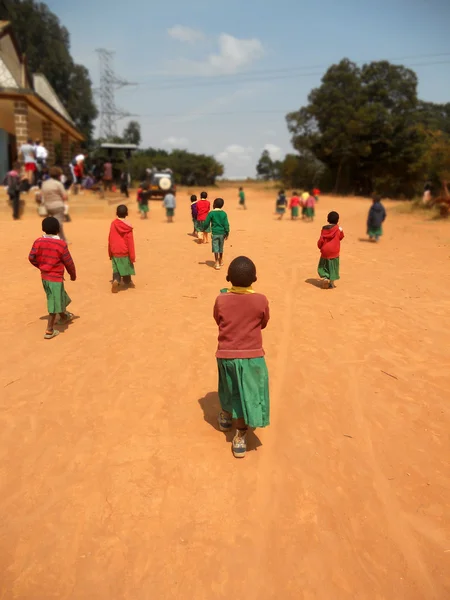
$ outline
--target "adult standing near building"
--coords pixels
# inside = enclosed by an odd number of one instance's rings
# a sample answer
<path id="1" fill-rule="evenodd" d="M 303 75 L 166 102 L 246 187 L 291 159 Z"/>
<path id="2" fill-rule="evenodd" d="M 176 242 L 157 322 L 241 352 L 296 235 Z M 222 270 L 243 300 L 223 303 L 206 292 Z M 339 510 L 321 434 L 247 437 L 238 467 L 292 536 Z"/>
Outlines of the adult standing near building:
<path id="1" fill-rule="evenodd" d="M 37 174 L 38 181 L 41 181 L 44 170 L 47 166 L 48 150 L 44 147 L 39 139 L 35 143 L 35 155 L 37 167 Z"/>
<path id="2" fill-rule="evenodd" d="M 107 190 L 111 191 L 112 189 L 113 177 L 113 166 L 110 160 L 109 159 L 104 163 L 103 168 L 103 178 L 104 190 L 107 191 Z"/>
<path id="3" fill-rule="evenodd" d="M 51 167 L 49 172 L 50 178 L 42 183 L 41 194 L 42 192 L 42 202 L 46 209 L 48 215 L 56 218 L 60 225 L 60 230 L 59 234 L 61 239 L 67 241 L 65 237 L 63 228 L 65 203 L 68 199 L 68 195 L 61 181 L 62 171 L 59 167 Z"/>
<path id="4" fill-rule="evenodd" d="M 23 160 L 27 179 L 30 186 L 34 184 L 35 173 L 37 168 L 36 165 L 36 157 L 34 144 L 32 139 L 30 138 L 27 142 L 21 146 L 19 150 L 19 154 Z"/>

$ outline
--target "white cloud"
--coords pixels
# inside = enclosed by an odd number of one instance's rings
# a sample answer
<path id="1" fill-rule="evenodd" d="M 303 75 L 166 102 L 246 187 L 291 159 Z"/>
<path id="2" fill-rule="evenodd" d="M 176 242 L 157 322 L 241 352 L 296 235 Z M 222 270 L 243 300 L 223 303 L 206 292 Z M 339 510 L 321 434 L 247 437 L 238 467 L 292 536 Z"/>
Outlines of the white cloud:
<path id="1" fill-rule="evenodd" d="M 250 162 L 252 160 L 253 148 L 250 146 L 246 147 L 236 144 L 232 144 L 228 146 L 224 150 L 216 155 L 217 160 L 221 162 L 232 166 L 235 165 L 235 166 Z"/>
<path id="2" fill-rule="evenodd" d="M 162 143 L 163 146 L 168 146 L 180 149 L 181 148 L 185 148 L 189 145 L 189 141 L 187 138 L 181 137 L 169 136 L 169 137 L 163 140 Z"/>
<path id="3" fill-rule="evenodd" d="M 177 72 L 184 75 L 198 75 L 202 76 L 229 75 L 233 74 L 248 66 L 263 57 L 264 53 L 264 48 L 260 40 L 255 38 L 249 39 L 238 39 L 231 35 L 223 33 L 218 37 L 218 53 L 211 54 L 204 60 L 192 60 L 184 58 L 171 62 L 172 69 Z"/>
<path id="4" fill-rule="evenodd" d="M 184 42 L 193 43 L 200 41 L 204 39 L 204 35 L 201 31 L 190 28 L 185 26 L 180 25 L 176 25 L 167 30 L 170 37 L 178 41 Z"/>
<path id="5" fill-rule="evenodd" d="M 269 143 L 264 146 L 264 150 L 268 151 L 273 161 L 274 160 L 279 160 L 282 158 L 283 154 L 282 149 L 278 146 L 274 144 Z"/>

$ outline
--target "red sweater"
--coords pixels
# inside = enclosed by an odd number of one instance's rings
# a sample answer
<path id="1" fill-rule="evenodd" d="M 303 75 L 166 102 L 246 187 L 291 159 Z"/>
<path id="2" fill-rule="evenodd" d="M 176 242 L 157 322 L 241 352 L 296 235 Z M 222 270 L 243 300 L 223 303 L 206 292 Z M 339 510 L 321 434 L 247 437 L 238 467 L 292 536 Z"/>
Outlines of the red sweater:
<path id="1" fill-rule="evenodd" d="M 108 250 L 110 258 L 115 257 L 119 258 L 124 257 L 129 257 L 131 262 L 134 263 L 136 259 L 135 252 L 133 232 L 133 227 L 125 221 L 117 218 L 111 224 L 109 236 Z"/>
<path id="2" fill-rule="evenodd" d="M 50 237 L 40 237 L 34 243 L 29 255 L 29 260 L 31 264 L 40 270 L 42 279 L 51 282 L 63 282 L 64 278 L 64 270 L 66 268 L 72 280 L 76 280 L 76 271 L 75 266 L 66 242 L 62 240 Z"/>
<path id="3" fill-rule="evenodd" d="M 318 247 L 321 251 L 321 257 L 328 259 L 338 258 L 340 254 L 340 242 L 344 237 L 344 233 L 338 225 L 328 225 L 323 227 L 318 243 Z"/>
<path id="4" fill-rule="evenodd" d="M 256 293 L 250 294 L 224 293 L 217 297 L 214 308 L 214 318 L 219 327 L 217 358 L 229 359 L 242 358 L 256 358 L 263 357 L 265 353 L 262 346 L 262 330 L 266 327 L 270 317 L 268 300 L 264 295 Z"/>
<path id="5" fill-rule="evenodd" d="M 210 202 L 207 200 L 200 199 L 202 200 L 198 200 L 196 205 L 197 207 L 197 220 L 200 221 L 204 221 L 210 211 Z"/>
<path id="6" fill-rule="evenodd" d="M 297 196 L 293 196 L 290 201 L 290 203 L 289 207 L 291 208 L 295 207 L 299 207 L 300 205 L 300 198 Z"/>

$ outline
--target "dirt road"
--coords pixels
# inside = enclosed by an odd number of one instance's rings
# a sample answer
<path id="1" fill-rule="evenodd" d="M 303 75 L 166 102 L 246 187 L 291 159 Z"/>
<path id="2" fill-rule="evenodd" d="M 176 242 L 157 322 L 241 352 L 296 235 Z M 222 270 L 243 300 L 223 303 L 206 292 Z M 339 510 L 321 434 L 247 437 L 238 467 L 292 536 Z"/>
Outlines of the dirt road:
<path id="1" fill-rule="evenodd" d="M 38 274 L 27 262 L 27 254 L 41 227 L 33 209 L 15 224 L 0 200 L 2 355 L 0 371 L 0 598 L 6 600 L 209 600 L 236 597 L 252 600 L 444 600 L 450 598 L 450 482 L 449 477 L 450 323 L 450 225 L 390 212 L 381 245 L 363 243 L 368 203 L 361 200 L 322 198 L 315 224 L 274 221 L 274 193 L 248 190 L 248 212 L 237 209 L 237 190 L 221 190 L 232 228 L 225 259 L 246 253 L 256 261 L 259 280 L 255 287 L 270 298 L 272 318 L 264 338 L 271 381 L 272 426 L 250 437 L 250 451 L 244 461 L 233 460 L 228 439 L 216 430 L 216 330 L 211 307 L 227 273 L 212 270 L 210 246 L 198 247 L 192 238 L 187 193 L 179 193 L 175 225 L 166 225 L 160 203 L 152 203 L 149 222 L 138 221 L 131 201 L 138 258 L 136 289 L 111 295 L 106 240 L 113 208 L 98 200 L 80 198 L 73 203 L 73 222 L 66 228 L 80 279 L 66 285 L 79 318 L 56 340 L 44 341 L 46 305 Z M 315 288 L 318 234 L 330 209 L 339 210 L 346 237 L 342 245 L 341 278 L 336 291 Z"/>

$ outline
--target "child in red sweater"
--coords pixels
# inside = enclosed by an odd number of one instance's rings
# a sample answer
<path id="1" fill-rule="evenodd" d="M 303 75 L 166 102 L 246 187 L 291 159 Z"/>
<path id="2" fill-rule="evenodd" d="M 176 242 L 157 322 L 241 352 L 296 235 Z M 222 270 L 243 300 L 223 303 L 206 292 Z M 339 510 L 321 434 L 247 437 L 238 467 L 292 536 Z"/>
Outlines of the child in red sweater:
<path id="1" fill-rule="evenodd" d="M 53 217 L 48 217 L 43 220 L 42 225 L 44 235 L 35 241 L 29 255 L 30 263 L 41 271 L 42 283 L 47 296 L 48 318 L 48 324 L 44 339 L 52 339 L 61 333 L 54 328 L 57 315 L 59 314 L 60 318 L 59 324 L 66 324 L 73 320 L 74 315 L 66 310 L 71 301 L 64 287 L 64 272 L 66 268 L 72 282 L 76 280 L 76 270 L 66 242 L 59 238 L 60 225 L 57 219 Z"/>
<path id="2" fill-rule="evenodd" d="M 247 447 L 246 440 L 248 428 L 265 427 L 269 424 L 270 403 L 269 398 L 269 382 L 262 344 L 262 330 L 266 327 L 270 317 L 268 299 L 263 295 L 255 292 L 252 288 L 252 284 L 257 281 L 255 265 L 248 257 L 240 256 L 232 261 L 229 267 L 227 279 L 233 286 L 229 289 L 221 290 L 221 294 L 217 297 L 214 308 L 214 318 L 219 328 L 218 348 L 216 353 L 219 377 L 218 390 L 221 408 L 218 420 L 220 430 L 224 432 L 232 431 L 233 419 L 237 428 L 232 444 L 232 450 L 235 458 L 244 458 Z"/>
<path id="3" fill-rule="evenodd" d="M 205 222 L 208 215 L 210 211 L 210 203 L 207 198 L 209 197 L 206 191 L 201 192 L 200 200 L 197 201 L 197 221 L 199 230 L 198 235 L 199 239 L 199 243 L 208 243 L 209 234 L 211 230 L 210 226 L 205 229 Z"/>
<path id="4" fill-rule="evenodd" d="M 298 218 L 299 214 L 299 209 L 301 202 L 297 192 L 295 190 L 292 197 L 290 201 L 289 207 L 291 211 L 291 218 L 292 220 L 296 220 Z"/>
<path id="5" fill-rule="evenodd" d="M 318 273 L 322 280 L 324 289 L 332 289 L 336 287 L 334 281 L 339 280 L 340 242 L 344 237 L 344 233 L 341 227 L 339 227 L 339 214 L 333 210 L 328 216 L 328 225 L 323 227 L 320 238 L 318 242 L 318 247 L 321 251 L 321 256 L 318 267 Z"/>
<path id="6" fill-rule="evenodd" d="M 111 223 L 108 244 L 108 248 L 109 256 L 112 262 L 113 275 L 112 286 L 112 292 L 117 293 L 122 280 L 127 287 L 134 288 L 135 286 L 130 276 L 135 275 L 134 264 L 136 259 L 133 232 L 133 227 L 125 220 L 128 215 L 128 208 L 124 205 L 119 205 L 116 212 L 117 218 Z"/>

